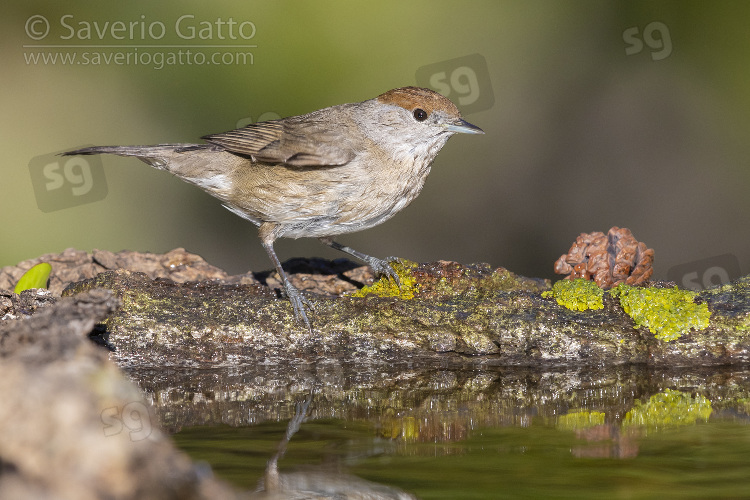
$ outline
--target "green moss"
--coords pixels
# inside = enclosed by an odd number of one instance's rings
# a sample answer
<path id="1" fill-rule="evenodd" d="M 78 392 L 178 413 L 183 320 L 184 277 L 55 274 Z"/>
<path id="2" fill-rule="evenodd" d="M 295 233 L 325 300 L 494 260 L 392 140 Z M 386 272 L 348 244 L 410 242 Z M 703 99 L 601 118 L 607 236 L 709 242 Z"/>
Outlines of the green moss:
<path id="1" fill-rule="evenodd" d="M 712 412 L 712 406 L 708 399 L 699 395 L 694 398 L 688 393 L 667 389 L 663 392 L 650 397 L 648 402 L 644 403 L 637 401 L 634 407 L 627 413 L 623 422 L 623 427 L 634 426 L 645 427 L 650 430 L 659 430 L 665 428 L 696 424 L 697 420 L 707 421 Z"/>
<path id="2" fill-rule="evenodd" d="M 601 412 L 579 411 L 575 411 L 559 417 L 557 421 L 557 429 L 573 431 L 592 427 L 605 424 L 605 413 Z"/>
<path id="3" fill-rule="evenodd" d="M 592 281 L 580 279 L 569 280 L 565 279 L 555 283 L 551 291 L 546 291 L 542 293 L 542 298 L 547 298 L 554 297 L 558 304 L 574 311 L 584 311 L 590 309 L 603 309 L 603 290 Z"/>
<path id="4" fill-rule="evenodd" d="M 396 297 L 405 300 L 414 298 L 414 294 L 418 288 L 416 281 L 412 276 L 410 271 L 419 265 L 417 263 L 401 259 L 401 260 L 390 262 L 391 267 L 396 271 L 400 281 L 400 286 L 393 280 L 385 276 L 381 277 L 371 285 L 364 287 L 351 295 L 354 297 L 365 297 L 372 294 L 381 297 Z"/>
<path id="5" fill-rule="evenodd" d="M 634 287 L 621 284 L 609 291 L 615 297 L 619 297 L 620 303 L 627 314 L 633 319 L 636 328 L 646 326 L 659 339 L 666 341 L 674 340 L 691 329 L 701 330 L 709 326 L 710 313 L 706 303 L 697 304 L 693 301 L 697 294 L 688 290 L 680 290 L 676 286 L 672 289 L 660 288 L 648 288 Z"/>
<path id="6" fill-rule="evenodd" d="M 24 273 L 16 285 L 14 291 L 15 293 L 19 294 L 24 290 L 36 288 L 46 288 L 48 283 L 49 277 L 52 269 L 50 263 L 43 262 L 34 266 Z"/>

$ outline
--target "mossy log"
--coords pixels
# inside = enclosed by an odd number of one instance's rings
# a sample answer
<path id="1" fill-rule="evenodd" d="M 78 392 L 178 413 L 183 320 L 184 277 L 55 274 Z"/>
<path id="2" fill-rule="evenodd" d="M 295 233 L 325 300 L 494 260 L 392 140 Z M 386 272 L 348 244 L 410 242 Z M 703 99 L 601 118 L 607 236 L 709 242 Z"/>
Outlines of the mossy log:
<path id="1" fill-rule="evenodd" d="M 306 295 L 314 307 L 312 332 L 296 322 L 290 304 L 263 284 L 227 284 L 216 281 L 178 283 L 124 270 L 104 272 L 93 278 L 70 284 L 63 294 L 72 295 L 96 288 L 112 289 L 122 301 L 122 307 L 106 320 L 103 338 L 113 349 L 113 356 L 124 366 L 225 366 L 241 363 L 278 363 L 323 361 L 422 364 L 436 366 L 597 366 L 636 363 L 657 366 L 708 366 L 738 364 L 750 362 L 750 276 L 697 294 L 694 302 L 707 305 L 711 317 L 706 328 L 681 332 L 678 339 L 667 342 L 656 337 L 646 326 L 638 328 L 614 296 L 605 293 L 601 309 L 574 311 L 541 294 L 551 288 L 548 281 L 521 277 L 504 269 L 481 264 L 467 266 L 449 261 L 403 267 L 400 272 L 409 274 L 408 298 L 359 293 L 365 297 Z M 650 287 L 665 287 L 664 283 L 649 283 Z"/>

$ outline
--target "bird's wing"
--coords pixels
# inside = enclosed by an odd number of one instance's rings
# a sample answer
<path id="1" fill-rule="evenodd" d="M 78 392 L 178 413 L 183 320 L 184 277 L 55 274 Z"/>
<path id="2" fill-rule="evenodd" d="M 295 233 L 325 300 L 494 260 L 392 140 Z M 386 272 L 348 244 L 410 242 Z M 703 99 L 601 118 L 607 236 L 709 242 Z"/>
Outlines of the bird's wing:
<path id="1" fill-rule="evenodd" d="M 341 134 L 331 130 L 330 125 L 316 120 L 299 120 L 282 119 L 251 124 L 245 127 L 227 132 L 201 137 L 206 141 L 233 153 L 250 156 L 253 160 L 270 163 L 281 163 L 294 166 L 310 167 L 319 166 L 333 166 L 346 164 L 354 158 L 355 154 L 350 141 L 341 138 Z"/>

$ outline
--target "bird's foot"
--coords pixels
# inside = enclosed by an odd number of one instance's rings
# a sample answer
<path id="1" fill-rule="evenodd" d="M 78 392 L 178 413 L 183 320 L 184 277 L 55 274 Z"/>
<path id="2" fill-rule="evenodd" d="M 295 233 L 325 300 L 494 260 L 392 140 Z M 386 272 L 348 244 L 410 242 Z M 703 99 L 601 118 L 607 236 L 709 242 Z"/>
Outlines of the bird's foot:
<path id="1" fill-rule="evenodd" d="M 384 276 L 394 281 L 400 289 L 401 281 L 398 274 L 391 264 L 391 263 L 400 261 L 401 259 L 397 257 L 388 257 L 385 259 L 380 259 L 369 256 L 366 260 L 368 265 L 371 267 L 377 276 Z"/>
<path id="2" fill-rule="evenodd" d="M 287 281 L 284 285 L 285 294 L 291 303 L 293 308 L 296 320 L 304 324 L 311 333 L 313 333 L 311 324 L 306 312 L 306 308 L 314 312 L 314 306 L 301 292 Z"/>

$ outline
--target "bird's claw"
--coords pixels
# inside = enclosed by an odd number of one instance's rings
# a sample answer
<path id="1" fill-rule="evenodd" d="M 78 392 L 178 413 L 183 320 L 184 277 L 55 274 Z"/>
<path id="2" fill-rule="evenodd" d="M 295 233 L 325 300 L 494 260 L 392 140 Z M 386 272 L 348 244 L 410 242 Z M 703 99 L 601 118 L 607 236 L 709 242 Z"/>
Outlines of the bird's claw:
<path id="1" fill-rule="evenodd" d="M 378 259 L 371 256 L 371 260 L 368 260 L 368 263 L 377 276 L 384 276 L 394 281 L 400 289 L 401 283 L 400 278 L 396 270 L 392 267 L 391 263 L 400 261 L 400 258 L 396 257 L 388 257 L 385 259 Z"/>
<path id="2" fill-rule="evenodd" d="M 296 319 L 303 321 L 308 330 L 312 333 L 312 327 L 305 310 L 307 308 L 314 312 L 314 305 L 306 298 L 302 294 L 299 290 L 290 284 L 286 283 L 284 287 L 285 292 L 292 305 Z"/>

